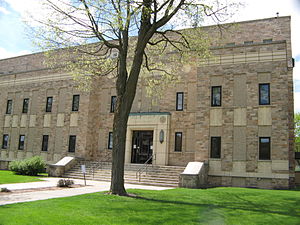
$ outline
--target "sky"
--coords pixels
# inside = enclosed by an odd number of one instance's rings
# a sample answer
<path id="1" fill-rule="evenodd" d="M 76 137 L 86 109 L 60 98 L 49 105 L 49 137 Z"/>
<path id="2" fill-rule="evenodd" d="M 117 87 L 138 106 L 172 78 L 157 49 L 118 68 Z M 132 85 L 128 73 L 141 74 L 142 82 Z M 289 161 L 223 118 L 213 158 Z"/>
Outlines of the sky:
<path id="1" fill-rule="evenodd" d="M 20 55 L 29 54 L 37 51 L 37 49 L 32 45 L 30 40 L 27 37 L 25 30 L 25 26 L 22 21 L 27 17 L 27 11 L 33 13 L 42 15 L 42 10 L 40 10 L 39 0 L 0 0 L 0 59 L 12 57 Z M 291 16 L 292 20 L 291 28 L 292 32 L 292 49 L 293 57 L 295 60 L 295 66 L 293 74 L 294 78 L 294 104 L 295 112 L 300 112 L 300 0 L 240 0 L 241 3 L 244 3 L 244 7 L 240 8 L 236 15 L 232 19 L 232 21 L 241 21 L 275 17 L 278 11 L 279 16 Z"/>

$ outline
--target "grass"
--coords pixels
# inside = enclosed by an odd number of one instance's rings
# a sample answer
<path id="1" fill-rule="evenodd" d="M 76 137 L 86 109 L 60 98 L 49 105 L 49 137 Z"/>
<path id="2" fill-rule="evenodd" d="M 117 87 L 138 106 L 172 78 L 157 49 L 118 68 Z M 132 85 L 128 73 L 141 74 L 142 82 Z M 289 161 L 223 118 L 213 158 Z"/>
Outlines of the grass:
<path id="1" fill-rule="evenodd" d="M 18 183 L 22 183 L 31 182 L 42 181 L 39 178 L 43 177 L 41 176 L 46 176 L 46 174 L 42 174 L 38 176 L 31 176 L 17 175 L 15 174 L 11 171 L 4 170 L 0 170 L 0 184 Z"/>
<path id="2" fill-rule="evenodd" d="M 60 225 L 93 224 L 119 224 L 123 225 L 148 224 L 154 225 L 163 224 L 177 225 L 196 224 L 245 224 L 249 225 L 254 224 L 287 224 L 291 225 L 300 223 L 300 192 L 296 191 L 264 190 L 240 188 L 214 188 L 205 190 L 185 189 L 175 189 L 162 191 L 130 190 L 130 192 L 139 196 L 139 198 L 134 198 L 106 195 L 102 193 L 97 193 L 71 197 L 46 200 L 8 205 L 0 206 L 0 225 L 17 224 L 39 224 L 43 225 L 52 224 Z"/>

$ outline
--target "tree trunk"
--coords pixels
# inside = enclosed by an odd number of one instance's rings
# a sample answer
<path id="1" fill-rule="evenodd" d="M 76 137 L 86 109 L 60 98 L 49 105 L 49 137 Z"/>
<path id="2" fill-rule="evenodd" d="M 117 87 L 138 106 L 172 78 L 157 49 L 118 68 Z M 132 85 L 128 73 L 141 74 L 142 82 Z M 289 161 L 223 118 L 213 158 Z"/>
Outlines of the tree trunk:
<path id="1" fill-rule="evenodd" d="M 137 83 L 143 60 L 144 50 L 147 44 L 154 32 L 149 32 L 150 26 L 151 28 L 149 9 L 151 4 L 151 0 L 143 0 L 144 8 L 142 14 L 142 21 L 137 43 L 130 72 L 128 77 L 126 61 L 128 50 L 128 31 L 123 33 L 124 38 L 123 40 L 122 47 L 119 51 L 119 61 L 118 74 L 116 83 L 117 95 L 116 110 L 114 115 L 113 134 L 112 168 L 111 186 L 110 190 L 111 194 L 120 195 L 127 195 L 124 185 L 124 173 L 126 138 L 128 117 L 131 109 L 136 92 Z"/>
<path id="2" fill-rule="evenodd" d="M 125 155 L 126 135 L 127 127 L 128 113 L 127 113 L 123 111 L 123 112 L 120 110 L 116 111 L 114 116 L 113 135 L 113 141 L 112 162 L 111 189 L 110 187 L 111 194 L 121 195 L 125 195 L 127 194 L 124 187 L 124 171 Z"/>

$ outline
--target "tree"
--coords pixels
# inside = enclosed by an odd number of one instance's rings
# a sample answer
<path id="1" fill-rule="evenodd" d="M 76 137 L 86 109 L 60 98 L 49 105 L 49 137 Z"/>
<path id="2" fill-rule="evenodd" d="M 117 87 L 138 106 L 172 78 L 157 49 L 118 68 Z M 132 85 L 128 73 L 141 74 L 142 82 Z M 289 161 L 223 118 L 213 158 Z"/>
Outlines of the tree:
<path id="1" fill-rule="evenodd" d="M 149 79 L 149 84 L 156 85 L 158 80 L 170 82 L 178 75 L 174 71 L 174 62 L 184 62 L 190 55 L 191 50 L 195 56 L 202 57 L 208 55 L 209 37 L 199 29 L 192 30 L 188 29 L 178 30 L 178 28 L 198 27 L 206 15 L 218 21 L 236 4 L 232 3 L 228 5 L 222 4 L 218 1 L 182 0 L 167 0 L 163 1 L 149 0 L 44 0 L 44 9 L 48 11 L 46 18 L 34 18 L 35 23 L 32 27 L 36 37 L 40 40 L 39 44 L 46 50 L 64 48 L 63 50 L 49 51 L 47 52 L 55 62 L 56 68 L 61 67 L 68 71 L 72 71 L 78 79 L 87 85 L 91 80 L 91 75 L 105 76 L 109 75 L 114 77 L 116 85 L 117 96 L 113 127 L 113 137 L 111 194 L 126 195 L 124 184 L 124 170 L 125 146 L 127 123 L 132 104 L 136 93 L 136 88 L 141 70 L 145 69 L 149 72 L 160 73 L 161 79 Z M 167 53 L 172 53 L 167 58 L 162 56 Z"/>
<path id="2" fill-rule="evenodd" d="M 300 143 L 300 114 L 298 111 L 296 114 L 295 112 L 294 118 L 295 130 L 294 135 L 295 133 L 295 143 Z"/>

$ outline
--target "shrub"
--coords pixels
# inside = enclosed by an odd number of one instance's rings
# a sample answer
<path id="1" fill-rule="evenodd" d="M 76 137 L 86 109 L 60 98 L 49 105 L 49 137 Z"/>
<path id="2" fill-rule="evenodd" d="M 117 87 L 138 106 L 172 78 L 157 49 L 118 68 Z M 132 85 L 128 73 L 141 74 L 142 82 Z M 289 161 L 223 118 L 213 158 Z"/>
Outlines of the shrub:
<path id="1" fill-rule="evenodd" d="M 19 161 L 12 161 L 9 165 L 9 169 L 17 174 L 23 175 L 27 175 L 34 176 L 38 175 L 38 173 L 40 173 L 44 172 L 46 164 L 44 160 L 41 157 L 37 156 L 36 156 L 31 158 Z"/>
<path id="2" fill-rule="evenodd" d="M 11 192 L 8 188 L 4 187 L 2 188 L 0 188 L 0 192 Z"/>
<path id="3" fill-rule="evenodd" d="M 74 181 L 69 179 L 60 179 L 59 181 L 58 179 L 57 187 L 71 187 L 74 183 Z"/>

